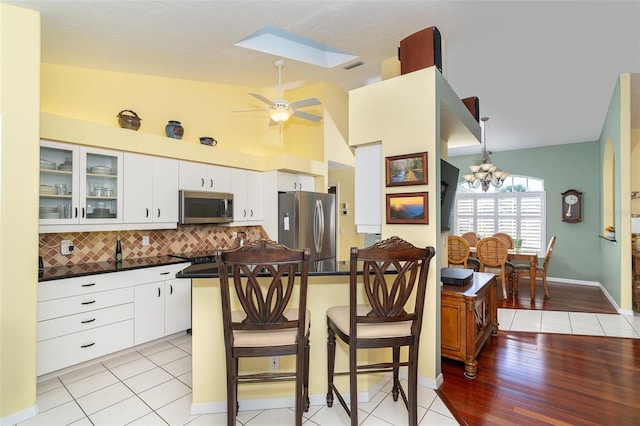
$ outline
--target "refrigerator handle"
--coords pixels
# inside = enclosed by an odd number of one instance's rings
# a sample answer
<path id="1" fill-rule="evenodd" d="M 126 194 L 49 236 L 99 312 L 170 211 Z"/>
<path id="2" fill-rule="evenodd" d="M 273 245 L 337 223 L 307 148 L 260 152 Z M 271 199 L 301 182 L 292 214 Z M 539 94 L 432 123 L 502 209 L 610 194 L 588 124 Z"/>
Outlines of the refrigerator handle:
<path id="1" fill-rule="evenodd" d="M 322 251 L 322 247 L 324 231 L 324 215 L 322 201 L 318 199 L 315 203 L 314 210 L 314 219 L 313 224 L 314 242 L 316 253 L 320 253 Z"/>

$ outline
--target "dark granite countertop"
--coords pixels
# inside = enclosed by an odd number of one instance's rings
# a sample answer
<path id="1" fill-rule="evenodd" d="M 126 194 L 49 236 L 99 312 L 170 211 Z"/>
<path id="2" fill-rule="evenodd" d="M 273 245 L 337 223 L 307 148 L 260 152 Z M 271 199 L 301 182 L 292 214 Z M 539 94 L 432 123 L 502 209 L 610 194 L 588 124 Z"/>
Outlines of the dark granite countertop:
<path id="1" fill-rule="evenodd" d="M 129 270 L 174 264 L 185 263 L 185 268 L 190 261 L 166 255 L 165 256 L 147 257 L 143 258 L 125 259 L 121 262 L 117 263 L 115 261 L 86 263 L 84 264 L 66 265 L 46 267 L 39 273 L 39 282 L 91 275 Z"/>
<path id="2" fill-rule="evenodd" d="M 309 276 L 349 276 L 350 272 L 350 266 L 349 261 L 321 261 L 317 262 L 311 262 L 310 267 Z M 218 269 L 216 263 L 203 263 L 191 265 L 176 274 L 176 278 L 218 278 Z M 395 271 L 390 270 L 386 273 L 395 273 Z"/>

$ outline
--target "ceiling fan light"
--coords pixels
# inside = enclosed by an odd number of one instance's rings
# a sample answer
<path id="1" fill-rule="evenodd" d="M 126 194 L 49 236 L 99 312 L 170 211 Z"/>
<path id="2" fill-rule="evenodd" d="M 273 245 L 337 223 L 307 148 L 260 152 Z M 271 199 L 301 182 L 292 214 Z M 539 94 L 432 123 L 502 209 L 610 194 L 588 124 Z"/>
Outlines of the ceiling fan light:
<path id="1" fill-rule="evenodd" d="M 268 111 L 272 120 L 277 123 L 282 123 L 286 121 L 291 117 L 292 113 L 291 109 L 272 109 Z"/>

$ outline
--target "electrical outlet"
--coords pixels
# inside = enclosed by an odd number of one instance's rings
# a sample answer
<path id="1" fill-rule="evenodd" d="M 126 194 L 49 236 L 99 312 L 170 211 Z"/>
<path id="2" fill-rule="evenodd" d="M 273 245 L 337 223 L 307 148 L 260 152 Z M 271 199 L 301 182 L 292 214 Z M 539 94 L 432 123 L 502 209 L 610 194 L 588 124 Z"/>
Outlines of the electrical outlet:
<path id="1" fill-rule="evenodd" d="M 279 356 L 273 356 L 271 357 L 270 358 L 270 369 L 273 370 L 279 370 L 280 367 Z"/>
<path id="2" fill-rule="evenodd" d="M 63 240 L 60 247 L 62 256 L 63 255 L 69 255 L 73 253 L 74 247 L 72 241 L 68 240 Z"/>
<path id="3" fill-rule="evenodd" d="M 232 238 L 236 239 L 237 237 L 237 232 L 233 231 L 235 232 L 232 232 Z"/>
<path id="4" fill-rule="evenodd" d="M 148 246 L 150 243 L 149 236 L 147 235 L 143 235 L 142 238 L 142 245 L 144 246 Z"/>

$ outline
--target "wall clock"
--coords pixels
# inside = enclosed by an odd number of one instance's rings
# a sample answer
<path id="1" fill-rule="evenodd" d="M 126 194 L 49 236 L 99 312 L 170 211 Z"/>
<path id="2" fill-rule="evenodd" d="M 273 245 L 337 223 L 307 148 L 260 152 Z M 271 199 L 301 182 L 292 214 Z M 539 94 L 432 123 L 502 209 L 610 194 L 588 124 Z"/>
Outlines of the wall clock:
<path id="1" fill-rule="evenodd" d="M 562 221 L 570 223 L 576 223 L 582 221 L 582 192 L 578 191 L 574 189 L 569 189 L 561 194 L 562 200 Z"/>

